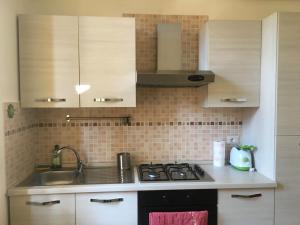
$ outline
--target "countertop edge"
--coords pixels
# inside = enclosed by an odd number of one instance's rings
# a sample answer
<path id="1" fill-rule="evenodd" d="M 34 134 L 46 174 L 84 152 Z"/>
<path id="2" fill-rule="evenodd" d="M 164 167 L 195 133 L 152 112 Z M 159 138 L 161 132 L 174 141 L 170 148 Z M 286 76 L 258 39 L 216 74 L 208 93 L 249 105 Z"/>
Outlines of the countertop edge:
<path id="1" fill-rule="evenodd" d="M 102 192 L 132 192 L 141 191 L 164 190 L 172 190 L 195 189 L 236 189 L 277 188 L 277 182 L 269 179 L 258 173 L 247 173 L 236 171 L 229 167 L 215 168 L 212 166 L 204 166 L 205 170 L 214 178 L 215 182 L 173 182 L 151 183 L 142 183 L 138 181 L 137 171 L 134 169 L 134 183 L 120 184 L 103 184 L 81 185 L 43 186 L 45 187 L 16 187 L 8 189 L 7 194 L 8 197 L 26 195 L 61 194 L 89 193 Z"/>

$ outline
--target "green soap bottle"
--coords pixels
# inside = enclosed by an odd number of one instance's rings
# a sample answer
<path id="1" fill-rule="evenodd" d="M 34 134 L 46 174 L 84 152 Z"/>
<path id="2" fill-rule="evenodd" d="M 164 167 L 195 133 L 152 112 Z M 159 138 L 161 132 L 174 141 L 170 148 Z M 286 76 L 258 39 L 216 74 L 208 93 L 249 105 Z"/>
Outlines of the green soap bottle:
<path id="1" fill-rule="evenodd" d="M 62 167 L 61 162 L 62 161 L 61 158 L 61 154 L 55 154 L 56 151 L 59 150 L 60 146 L 59 145 L 55 145 L 54 148 L 53 152 L 52 157 L 51 167 L 54 169 L 58 169 Z"/>

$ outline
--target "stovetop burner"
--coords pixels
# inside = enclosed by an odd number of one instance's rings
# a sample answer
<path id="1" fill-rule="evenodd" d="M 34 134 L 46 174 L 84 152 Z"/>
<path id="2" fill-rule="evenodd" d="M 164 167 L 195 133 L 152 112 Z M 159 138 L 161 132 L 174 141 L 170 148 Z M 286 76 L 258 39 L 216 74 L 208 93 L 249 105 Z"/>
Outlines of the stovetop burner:
<path id="1" fill-rule="evenodd" d="M 213 181 L 213 180 L 199 165 L 195 164 L 182 163 L 164 164 L 155 164 L 149 163 L 151 164 L 141 164 L 138 168 L 139 177 L 140 181 L 196 181 Z"/>

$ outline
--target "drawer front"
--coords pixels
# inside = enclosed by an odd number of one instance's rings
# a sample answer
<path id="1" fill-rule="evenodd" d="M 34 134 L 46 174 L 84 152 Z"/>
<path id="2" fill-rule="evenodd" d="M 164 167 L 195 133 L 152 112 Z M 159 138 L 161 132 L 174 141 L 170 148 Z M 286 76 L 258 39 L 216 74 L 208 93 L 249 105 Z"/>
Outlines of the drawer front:
<path id="1" fill-rule="evenodd" d="M 10 211 L 11 225 L 75 225 L 75 194 L 67 194 L 65 195 L 43 195 L 21 196 L 10 197 Z"/>
<path id="2" fill-rule="evenodd" d="M 219 190 L 218 195 L 219 200 L 218 209 L 218 225 L 274 225 L 274 189 L 232 189 L 230 190 Z"/>
<path id="3" fill-rule="evenodd" d="M 137 192 L 116 192 L 114 193 L 103 193 L 81 194 L 76 194 L 76 224 L 79 225 L 121 225 L 137 225 Z"/>

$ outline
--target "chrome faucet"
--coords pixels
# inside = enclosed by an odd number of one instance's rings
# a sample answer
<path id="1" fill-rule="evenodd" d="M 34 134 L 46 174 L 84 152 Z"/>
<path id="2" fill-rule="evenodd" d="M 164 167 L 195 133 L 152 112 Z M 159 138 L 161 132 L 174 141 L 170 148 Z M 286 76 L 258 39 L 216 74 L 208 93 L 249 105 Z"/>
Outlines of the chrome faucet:
<path id="1" fill-rule="evenodd" d="M 76 175 L 78 175 L 82 174 L 84 166 L 84 164 L 82 160 L 81 160 L 79 155 L 77 151 L 73 148 L 69 146 L 64 146 L 54 150 L 53 155 L 54 156 L 58 156 L 62 151 L 66 149 L 67 150 L 69 150 L 73 152 L 76 157 L 77 162 Z"/>

